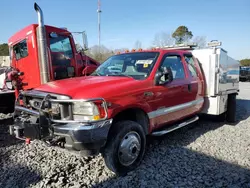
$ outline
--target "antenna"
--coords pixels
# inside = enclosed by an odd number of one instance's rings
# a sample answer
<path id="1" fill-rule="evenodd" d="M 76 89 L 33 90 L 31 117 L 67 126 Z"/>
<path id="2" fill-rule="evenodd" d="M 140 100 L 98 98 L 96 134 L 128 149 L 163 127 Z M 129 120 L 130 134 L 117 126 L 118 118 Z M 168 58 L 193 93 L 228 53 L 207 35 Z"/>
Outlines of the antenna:
<path id="1" fill-rule="evenodd" d="M 102 13 L 101 8 L 101 4 L 100 0 L 98 0 L 98 11 L 97 9 L 98 17 L 98 40 L 99 52 L 100 54 L 100 43 L 101 29 L 101 22 L 100 24 L 101 20 L 100 21 L 101 17 L 101 11 Z"/>

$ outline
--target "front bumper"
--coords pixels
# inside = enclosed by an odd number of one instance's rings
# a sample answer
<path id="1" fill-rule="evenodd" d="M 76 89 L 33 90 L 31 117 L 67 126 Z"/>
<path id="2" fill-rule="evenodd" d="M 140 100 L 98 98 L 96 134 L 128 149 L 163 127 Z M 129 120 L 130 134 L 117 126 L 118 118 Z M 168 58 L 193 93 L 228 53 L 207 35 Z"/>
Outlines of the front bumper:
<path id="1" fill-rule="evenodd" d="M 105 145 L 112 121 L 112 119 L 108 119 L 107 104 L 103 98 L 81 99 L 72 99 L 68 96 L 46 93 L 34 90 L 23 92 L 17 97 L 14 114 L 14 125 L 10 125 L 10 134 L 15 136 L 19 139 L 26 140 L 29 144 L 29 140 L 38 139 L 44 140 L 51 145 L 58 145 L 64 148 L 79 151 L 85 155 L 92 155 L 99 152 L 100 149 Z M 103 108 L 105 115 L 103 118 L 95 121 L 79 120 L 74 120 L 72 106 L 76 102 L 98 102 Z M 56 113 L 53 112 L 52 104 L 56 104 L 60 106 L 56 109 Z"/>
<path id="2" fill-rule="evenodd" d="M 112 120 L 106 120 L 104 121 L 98 122 L 91 124 L 70 124 L 53 126 L 54 130 L 54 134 L 57 136 L 60 136 L 65 138 L 65 148 L 72 150 L 75 150 L 80 151 L 84 155 L 93 155 L 100 152 L 98 151 L 105 145 L 112 122 Z"/>
<path id="3" fill-rule="evenodd" d="M 14 125 L 10 125 L 10 134 L 16 136 L 16 138 L 24 140 L 27 138 L 34 139 L 44 139 L 49 138 L 51 139 L 56 138 L 60 138 L 60 143 L 63 143 L 63 147 L 70 150 L 80 151 L 81 154 L 85 156 L 94 155 L 99 154 L 100 150 L 106 143 L 108 133 L 113 119 L 92 123 L 78 124 L 74 123 L 62 124 L 52 124 L 50 127 L 43 123 L 42 126 L 38 123 L 36 119 L 25 121 L 16 119 Z"/>

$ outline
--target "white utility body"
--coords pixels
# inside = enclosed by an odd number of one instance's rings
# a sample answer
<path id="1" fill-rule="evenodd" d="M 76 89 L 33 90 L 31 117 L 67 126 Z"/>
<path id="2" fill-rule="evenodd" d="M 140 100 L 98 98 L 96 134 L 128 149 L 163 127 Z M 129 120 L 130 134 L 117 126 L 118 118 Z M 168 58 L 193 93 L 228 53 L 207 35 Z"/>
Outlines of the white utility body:
<path id="1" fill-rule="evenodd" d="M 205 100 L 205 104 L 202 113 L 214 115 L 219 115 L 227 111 L 227 104 L 229 94 L 237 94 L 239 91 L 239 62 L 230 57 L 225 50 L 217 46 L 212 46 L 212 48 L 199 49 L 195 49 L 191 50 L 192 54 L 199 62 L 204 72 L 206 83 Z"/>

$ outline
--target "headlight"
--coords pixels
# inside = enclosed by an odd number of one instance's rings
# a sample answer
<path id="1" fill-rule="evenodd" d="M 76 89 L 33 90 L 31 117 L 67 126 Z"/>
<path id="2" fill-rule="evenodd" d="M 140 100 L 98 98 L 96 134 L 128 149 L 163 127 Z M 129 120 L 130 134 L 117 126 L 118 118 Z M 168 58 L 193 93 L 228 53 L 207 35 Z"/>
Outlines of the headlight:
<path id="1" fill-rule="evenodd" d="M 98 110 L 95 104 L 91 102 L 84 102 L 80 101 L 82 102 L 78 101 L 80 102 L 74 102 L 73 105 L 73 114 L 76 115 L 96 115 L 98 114 Z"/>
<path id="2" fill-rule="evenodd" d="M 59 114 L 60 112 L 60 107 L 58 103 L 53 103 L 51 104 L 52 114 Z"/>
<path id="3" fill-rule="evenodd" d="M 103 102 L 86 102 L 80 101 L 78 102 L 74 102 L 73 105 L 73 110 L 74 120 L 98 120 L 103 119 L 106 115 L 106 113 Z"/>

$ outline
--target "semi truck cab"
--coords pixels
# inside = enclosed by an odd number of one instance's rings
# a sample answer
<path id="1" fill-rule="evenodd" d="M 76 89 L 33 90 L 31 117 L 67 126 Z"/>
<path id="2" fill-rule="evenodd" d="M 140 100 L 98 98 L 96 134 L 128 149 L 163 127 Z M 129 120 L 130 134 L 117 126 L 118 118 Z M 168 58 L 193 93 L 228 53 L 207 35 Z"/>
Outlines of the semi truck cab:
<path id="1" fill-rule="evenodd" d="M 66 29 L 45 25 L 44 24 L 43 12 L 39 6 L 35 3 L 34 6 L 38 16 L 38 24 L 32 24 L 22 29 L 12 36 L 8 41 L 11 63 L 11 67 L 4 68 L 4 73 L 0 75 L 0 95 L 2 103 L 0 105 L 0 111 L 4 113 L 13 112 L 15 99 L 19 94 L 20 91 L 25 90 L 32 89 L 51 81 L 75 77 L 91 75 L 90 74 L 101 64 L 83 53 L 88 48 L 87 43 L 87 37 L 85 32 L 73 32 L 75 33 L 82 34 L 83 40 L 83 47 L 79 49 L 80 44 L 78 44 L 78 48 L 74 41 L 72 33 Z"/>
<path id="2" fill-rule="evenodd" d="M 34 8 L 37 13 L 38 19 L 38 24 L 32 24 L 22 29 L 16 33 L 8 40 L 11 62 L 11 67 L 15 69 L 16 72 L 22 72 L 18 84 L 22 86 L 18 88 L 11 85 L 18 90 L 22 90 L 31 89 L 40 86 L 40 85 L 51 81 L 74 77 L 82 76 L 91 74 L 100 64 L 93 59 L 85 55 L 84 52 L 87 48 L 87 37 L 85 32 L 77 32 L 78 34 L 82 33 L 83 45 L 82 49 L 77 49 L 77 45 L 75 44 L 73 36 L 71 32 L 64 28 L 59 28 L 52 26 L 45 25 L 44 22 L 43 11 L 35 2 Z M 6 80 L 9 82 L 13 81 L 11 78 Z"/>
<path id="3" fill-rule="evenodd" d="M 46 48 L 48 52 L 48 63 L 49 75 L 50 81 L 68 78 L 78 76 L 82 76 L 85 68 L 87 70 L 86 75 L 90 74 L 100 65 L 95 60 L 77 51 L 75 43 L 72 34 L 67 30 L 51 26 L 45 26 L 47 44 Z M 23 88 L 28 89 L 37 87 L 41 85 L 39 55 L 37 37 L 36 31 L 38 26 L 37 24 L 31 24 L 15 34 L 9 39 L 10 56 L 11 60 L 11 66 L 16 68 L 25 73 L 22 78 L 24 83 L 25 82 L 29 84 Z"/>

